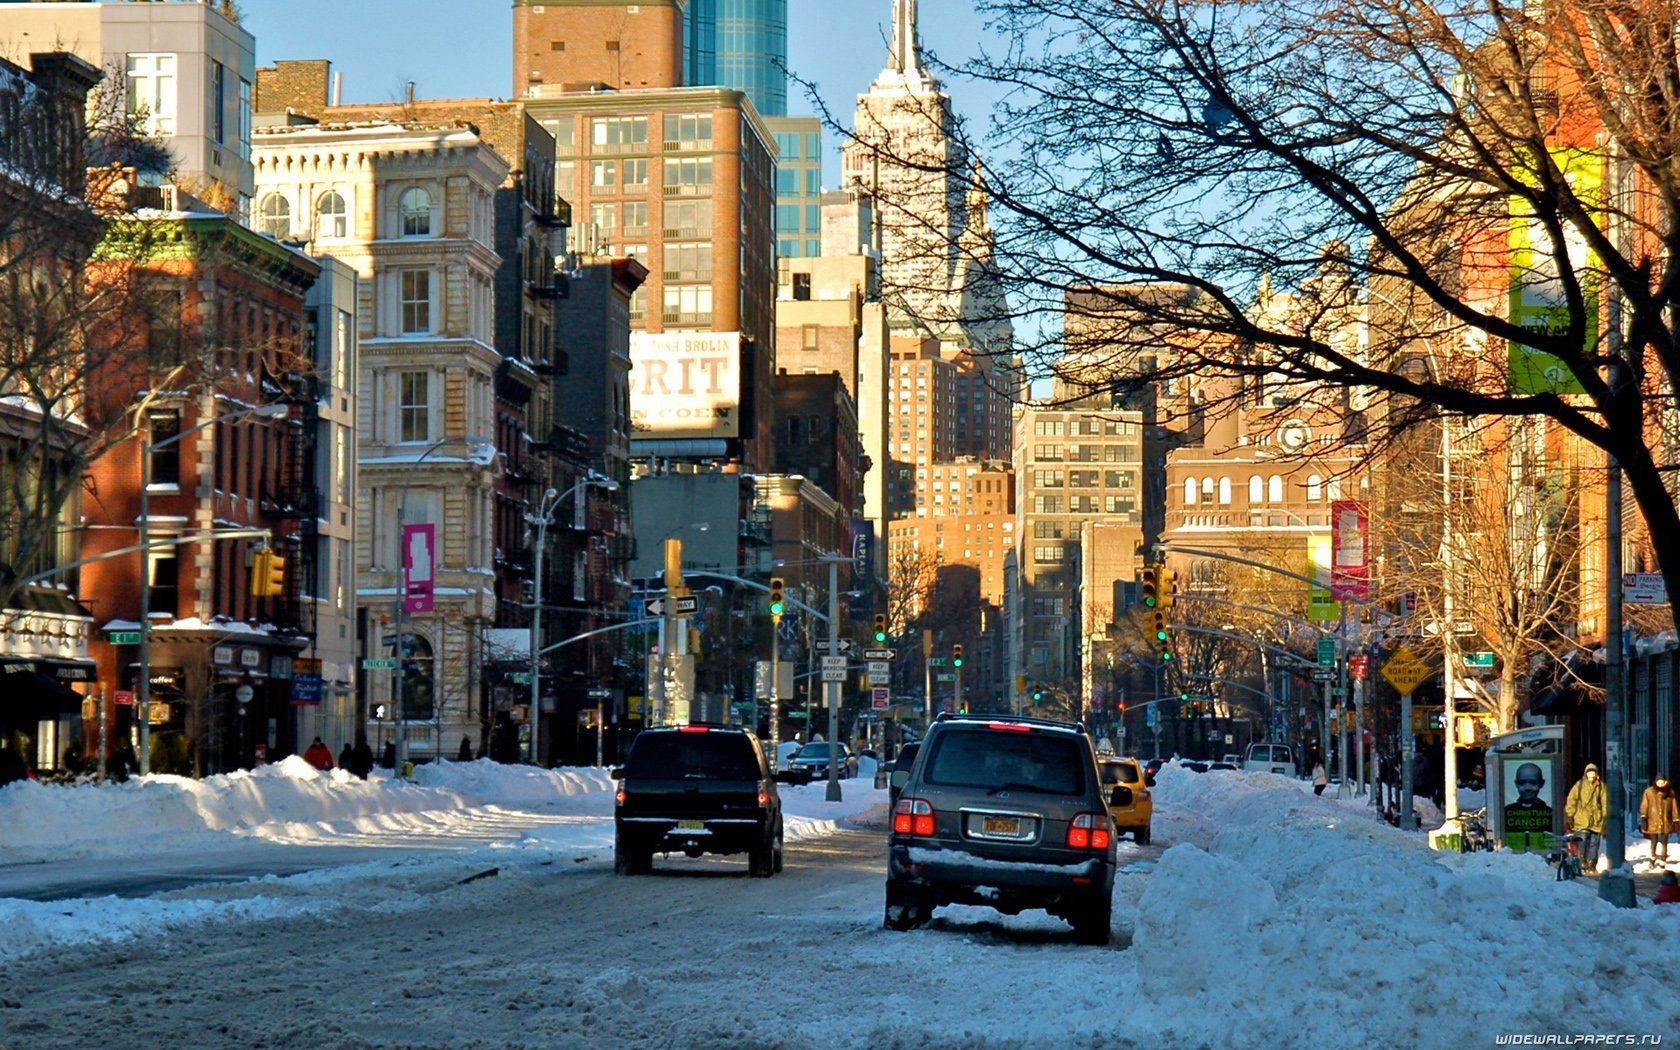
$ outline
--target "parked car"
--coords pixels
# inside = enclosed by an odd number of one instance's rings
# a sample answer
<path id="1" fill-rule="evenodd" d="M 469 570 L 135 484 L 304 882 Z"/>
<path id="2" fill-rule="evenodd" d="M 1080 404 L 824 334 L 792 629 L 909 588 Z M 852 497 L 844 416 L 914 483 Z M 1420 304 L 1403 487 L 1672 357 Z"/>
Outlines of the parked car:
<path id="1" fill-rule="evenodd" d="M 903 744 L 889 770 L 889 804 L 895 804 L 903 786 L 908 780 L 921 745 L 918 740 Z"/>
<path id="2" fill-rule="evenodd" d="M 1276 744 L 1256 743 L 1249 746 L 1242 768 L 1247 771 L 1266 772 L 1290 776 L 1294 776 L 1295 768 L 1290 748 L 1286 745 Z"/>
<path id="3" fill-rule="evenodd" d="M 936 907 L 956 903 L 991 907 L 1006 915 L 1039 908 L 1072 924 L 1078 942 L 1099 945 L 1109 942 L 1117 849 L 1091 738 L 1081 724 L 995 714 L 941 715 L 934 721 L 892 811 L 885 902 L 885 926 L 903 931 L 927 923 Z"/>
<path id="4" fill-rule="evenodd" d="M 1146 776 L 1137 759 L 1130 758 L 1118 758 L 1102 762 L 1100 769 L 1109 810 L 1119 835 L 1131 834 L 1138 845 L 1148 845 L 1151 837 L 1152 809 L 1152 797 L 1149 789 L 1152 779 Z"/>
<path id="5" fill-rule="evenodd" d="M 789 770 L 806 772 L 811 779 L 827 779 L 831 755 L 837 754 L 836 764 L 839 779 L 849 779 L 858 773 L 858 759 L 844 742 L 817 741 L 806 744 L 788 760 Z"/>
<path id="6" fill-rule="evenodd" d="M 650 873 L 654 852 L 680 852 L 694 858 L 706 854 L 748 854 L 748 874 L 768 878 L 783 868 L 783 820 L 777 782 L 789 782 L 789 773 L 772 771 L 754 734 L 737 726 L 695 724 L 646 729 L 635 738 L 624 766 L 610 771 L 618 786 L 615 796 L 615 872 L 623 876 Z"/>
<path id="7" fill-rule="evenodd" d="M 1158 774 L 1161 767 L 1167 763 L 1168 759 L 1161 757 L 1156 757 L 1148 760 L 1145 764 L 1144 770 L 1146 777 L 1153 781 L 1153 778 Z"/>

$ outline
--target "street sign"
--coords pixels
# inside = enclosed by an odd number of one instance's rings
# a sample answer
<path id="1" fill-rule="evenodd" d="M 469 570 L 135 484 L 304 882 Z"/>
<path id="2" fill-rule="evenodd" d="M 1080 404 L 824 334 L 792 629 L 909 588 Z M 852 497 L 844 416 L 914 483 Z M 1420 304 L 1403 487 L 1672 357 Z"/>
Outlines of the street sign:
<path id="1" fill-rule="evenodd" d="M 935 675 L 935 680 L 939 682 L 954 682 L 956 677 L 954 672 L 945 673 L 943 672 Z"/>
<path id="2" fill-rule="evenodd" d="M 1623 575 L 1624 602 L 1631 604 L 1666 604 L 1668 600 L 1664 578 L 1661 573 L 1628 573 Z"/>
<path id="3" fill-rule="evenodd" d="M 1402 645 L 1395 652 L 1384 664 L 1381 670 L 1384 677 L 1402 694 L 1412 694 L 1417 686 L 1433 674 L 1433 669 L 1413 652 L 1409 647 Z"/>
<path id="4" fill-rule="evenodd" d="M 883 660 L 870 660 L 867 664 L 866 669 L 867 673 L 873 678 L 884 678 L 890 675 L 890 662 Z"/>
<path id="5" fill-rule="evenodd" d="M 1320 637 L 1317 643 L 1317 657 L 1319 665 L 1326 668 L 1333 667 L 1336 661 L 1336 642 L 1334 638 L 1326 637 Z"/>
<path id="6" fill-rule="evenodd" d="M 688 615 L 697 612 L 699 599 L 697 595 L 685 595 L 677 597 L 674 601 L 674 615 Z M 664 616 L 667 598 L 649 598 L 645 604 L 646 611 L 649 616 Z"/>
<path id="7" fill-rule="evenodd" d="M 865 649 L 862 654 L 866 660 L 873 661 L 889 661 L 894 658 L 895 651 L 892 649 Z"/>
<path id="8" fill-rule="evenodd" d="M 135 693 L 131 691 L 119 690 L 114 693 L 114 703 L 118 705 L 127 706 L 132 706 L 135 702 Z"/>
<path id="9" fill-rule="evenodd" d="M 1470 621 L 1455 621 L 1453 628 L 1453 634 L 1462 636 L 1472 635 L 1477 633 L 1474 623 Z"/>
<path id="10" fill-rule="evenodd" d="M 515 684 L 527 685 L 531 685 L 531 676 L 529 672 L 519 672 L 511 675 L 510 678 Z"/>
<path id="11" fill-rule="evenodd" d="M 823 656 L 821 660 L 821 677 L 823 682 L 845 682 L 847 669 L 847 659 L 843 656 Z"/>
<path id="12" fill-rule="evenodd" d="M 937 667 L 945 666 L 949 663 L 948 658 L 942 657 L 928 657 L 925 662 L 930 666 Z"/>
<path id="13" fill-rule="evenodd" d="M 890 693 L 888 688 L 882 687 L 877 687 L 872 690 L 871 698 L 872 708 L 878 710 L 887 708 L 890 704 Z"/>
<path id="14" fill-rule="evenodd" d="M 612 692 L 610 688 L 602 687 L 592 687 L 587 690 L 586 695 L 589 699 L 603 700 L 611 698 Z"/>
<path id="15" fill-rule="evenodd" d="M 140 631 L 119 631 L 109 633 L 107 637 L 109 644 L 116 645 L 140 645 L 141 637 Z"/>
<path id="16" fill-rule="evenodd" d="M 1332 668 L 1328 669 L 1317 669 L 1313 671 L 1312 676 L 1313 680 L 1319 682 L 1330 682 L 1335 680 L 1338 675 L 1335 669 Z"/>
<path id="17" fill-rule="evenodd" d="M 363 658 L 361 665 L 364 670 L 395 670 L 397 666 L 397 660 L 393 658 Z"/>
<path id="18" fill-rule="evenodd" d="M 846 653 L 851 651 L 852 647 L 852 643 L 850 639 L 840 638 L 837 643 L 837 648 L 840 653 Z M 830 642 L 826 639 L 818 639 L 815 643 L 815 647 L 818 652 L 830 652 Z"/>
<path id="19" fill-rule="evenodd" d="M 1496 663 L 1495 653 L 1490 652 L 1473 652 L 1463 654 L 1464 663 L 1467 667 L 1482 668 L 1493 668 Z"/>
<path id="20" fill-rule="evenodd" d="M 1363 681 L 1368 675 L 1368 656 L 1362 653 L 1349 656 L 1349 673 L 1352 680 Z"/>

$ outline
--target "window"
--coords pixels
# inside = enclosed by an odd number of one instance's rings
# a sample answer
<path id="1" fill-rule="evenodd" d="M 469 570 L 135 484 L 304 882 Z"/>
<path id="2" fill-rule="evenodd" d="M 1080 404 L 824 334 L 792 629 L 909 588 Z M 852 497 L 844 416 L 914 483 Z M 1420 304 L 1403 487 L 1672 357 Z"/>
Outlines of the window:
<path id="1" fill-rule="evenodd" d="M 598 237 L 598 243 L 604 244 L 610 242 L 615 229 L 618 212 L 618 205 L 610 203 L 598 203 L 590 205 L 589 219 Z"/>
<path id="2" fill-rule="evenodd" d="M 347 236 L 347 207 L 344 199 L 338 192 L 329 190 L 318 198 L 316 209 L 316 238 L 342 238 Z"/>
<path id="3" fill-rule="evenodd" d="M 1204 504 L 1212 504 L 1214 497 L 1214 483 L 1212 477 L 1205 477 L 1201 479 L 1201 502 Z"/>
<path id="4" fill-rule="evenodd" d="M 776 210 L 776 230 L 781 233 L 795 233 L 800 231 L 799 220 L 799 207 L 795 205 L 777 205 Z"/>
<path id="5" fill-rule="evenodd" d="M 1338 477 L 1332 477 L 1329 481 L 1326 487 L 1326 499 L 1333 501 L 1342 499 L 1342 490 L 1341 479 Z"/>
<path id="6" fill-rule="evenodd" d="M 712 144 L 712 118 L 710 114 L 671 114 L 664 117 L 665 131 L 664 136 L 666 149 L 683 149 L 710 148 Z"/>
<path id="7" fill-rule="evenodd" d="M 1064 471 L 1058 470 L 1039 470 L 1035 472 L 1035 485 L 1040 488 L 1059 488 L 1064 486 Z"/>
<path id="8" fill-rule="evenodd" d="M 808 272 L 801 272 L 792 274 L 792 296 L 795 301 L 810 301 L 812 292 L 812 275 Z"/>
<path id="9" fill-rule="evenodd" d="M 1184 505 L 1189 506 L 1195 505 L 1197 501 L 1197 490 L 1196 479 L 1192 477 L 1186 478 L 1183 484 L 1183 501 Z"/>
<path id="10" fill-rule="evenodd" d="M 627 236 L 646 236 L 649 211 L 649 205 L 645 202 L 628 202 L 623 205 L 623 233 Z"/>
<path id="11" fill-rule="evenodd" d="M 777 196 L 793 196 L 799 193 L 798 170 L 783 167 L 778 169 L 776 190 Z"/>
<path id="12" fill-rule="evenodd" d="M 212 80 L 210 101 L 212 134 L 214 141 L 219 144 L 225 144 L 226 138 L 226 95 L 227 85 L 226 68 L 222 63 L 212 61 Z"/>
<path id="13" fill-rule="evenodd" d="M 1034 538 L 1064 538 L 1064 523 L 1055 520 L 1039 521 L 1034 523 Z"/>
<path id="14" fill-rule="evenodd" d="M 139 129 L 145 136 L 173 136 L 176 131 L 176 76 L 177 56 L 172 53 L 137 53 L 127 55 L 128 115 L 138 118 Z"/>
<path id="15" fill-rule="evenodd" d="M 422 187 L 412 187 L 402 192 L 399 198 L 399 207 L 401 227 L 401 237 L 430 236 L 432 231 L 431 204 L 431 194 Z"/>
<path id="16" fill-rule="evenodd" d="M 668 281 L 710 281 L 712 276 L 712 245 L 707 242 L 668 242 L 665 247 L 663 278 Z"/>
<path id="17" fill-rule="evenodd" d="M 623 191 L 627 193 L 636 192 L 645 192 L 648 182 L 649 160 L 645 158 L 638 159 L 627 159 L 620 162 L 620 167 Z"/>
<path id="18" fill-rule="evenodd" d="M 1281 503 L 1283 500 L 1283 482 L 1281 476 L 1273 476 L 1268 479 L 1268 501 L 1274 503 Z"/>
<path id="19" fill-rule="evenodd" d="M 683 237 L 710 236 L 712 231 L 712 201 L 668 202 L 664 207 L 664 232 L 667 237 Z"/>
<path id="20" fill-rule="evenodd" d="M 805 192 L 807 196 L 818 196 L 821 192 L 821 172 L 819 168 L 806 169 Z"/>
<path id="21" fill-rule="evenodd" d="M 663 315 L 665 324 L 707 324 L 711 322 L 712 302 L 712 288 L 708 285 L 685 285 L 681 286 L 668 286 L 663 289 L 664 306 Z"/>
<path id="22" fill-rule="evenodd" d="M 1220 477 L 1218 484 L 1218 500 L 1221 505 L 1229 505 L 1232 500 L 1232 485 L 1230 477 Z"/>
<path id="23" fill-rule="evenodd" d="M 596 118 L 591 121 L 592 148 L 595 153 L 639 152 L 647 150 L 647 118 L 643 116 L 627 117 Z"/>
<path id="24" fill-rule="evenodd" d="M 176 546 L 151 550 L 149 558 L 150 590 L 149 609 L 155 612 L 167 612 L 173 615 L 179 615 L 179 566 Z"/>
<path id="25" fill-rule="evenodd" d="M 590 161 L 591 185 L 592 191 L 598 193 L 609 193 L 616 192 L 617 178 L 617 161 Z"/>
<path id="26" fill-rule="evenodd" d="M 1264 501 L 1264 482 L 1260 476 L 1256 475 L 1249 479 L 1249 501 L 1251 505 L 1258 505 Z"/>
<path id="27" fill-rule="evenodd" d="M 430 271 L 421 269 L 400 271 L 400 292 L 401 334 L 430 334 Z"/>
<path id="28" fill-rule="evenodd" d="M 264 196 L 259 204 L 259 232 L 269 235 L 279 240 L 290 236 L 290 203 L 285 197 L 277 193 L 271 193 Z"/>
<path id="29" fill-rule="evenodd" d="M 707 196 L 711 194 L 712 178 L 712 161 L 710 157 L 693 158 L 665 158 L 664 163 L 664 196 Z"/>
<path id="30" fill-rule="evenodd" d="M 412 371 L 399 373 L 398 424 L 398 441 L 407 443 L 428 441 L 430 437 L 429 428 L 429 373 L 424 371 Z"/>
<path id="31" fill-rule="evenodd" d="M 150 481 L 153 486 L 178 486 L 180 482 L 180 445 L 177 439 L 181 432 L 180 412 L 174 409 L 155 409 L 147 413 L 149 436 Z M 159 448 L 160 442 L 171 442 Z"/>
<path id="32" fill-rule="evenodd" d="M 811 351 L 819 349 L 819 337 L 820 327 L 816 325 L 802 325 L 802 348 Z"/>
<path id="33" fill-rule="evenodd" d="M 241 160 L 249 160 L 251 149 L 252 105 L 252 83 L 241 78 L 239 85 L 239 146 Z"/>
<path id="34" fill-rule="evenodd" d="M 821 138 L 819 132 L 807 132 L 805 136 L 805 160 L 819 160 L 821 156 Z"/>

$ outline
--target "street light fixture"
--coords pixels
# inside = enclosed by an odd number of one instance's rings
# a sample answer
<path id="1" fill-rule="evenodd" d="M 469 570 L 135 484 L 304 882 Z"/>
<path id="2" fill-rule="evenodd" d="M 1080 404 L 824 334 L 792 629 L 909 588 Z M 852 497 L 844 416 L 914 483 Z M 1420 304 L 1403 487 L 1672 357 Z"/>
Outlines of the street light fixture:
<path id="1" fill-rule="evenodd" d="M 151 473 L 152 456 L 157 450 L 179 442 L 218 423 L 235 423 L 251 417 L 270 420 L 282 418 L 288 414 L 289 407 L 279 402 L 247 406 L 206 420 L 195 426 L 155 442 L 144 441 L 141 452 L 141 476 L 139 529 L 142 546 L 139 622 L 139 646 L 140 680 L 137 692 L 140 717 L 140 746 L 139 763 L 141 776 L 149 774 L 150 672 L 150 657 L 151 537 L 149 527 L 149 492 L 152 484 Z"/>
<path id="2" fill-rule="evenodd" d="M 609 492 L 618 490 L 618 483 L 614 480 L 591 472 L 562 493 L 553 488 L 547 489 L 534 516 L 528 514 L 527 521 L 537 526 L 537 534 L 534 567 L 535 578 L 529 648 L 530 704 L 528 717 L 530 728 L 530 761 L 541 767 L 540 738 L 540 654 L 541 650 L 544 576 L 543 563 L 546 544 L 546 531 L 555 509 L 564 499 L 585 486 L 595 486 Z"/>

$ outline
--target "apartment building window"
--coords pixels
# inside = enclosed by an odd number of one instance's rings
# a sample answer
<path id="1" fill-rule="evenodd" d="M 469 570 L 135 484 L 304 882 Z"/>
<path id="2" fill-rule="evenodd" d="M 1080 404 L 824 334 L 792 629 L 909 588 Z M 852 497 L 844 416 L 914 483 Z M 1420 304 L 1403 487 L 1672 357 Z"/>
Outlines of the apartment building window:
<path id="1" fill-rule="evenodd" d="M 644 152 L 647 148 L 647 118 L 643 116 L 596 118 L 591 121 L 592 151 L 599 153 L 630 152 Z"/>
<path id="2" fill-rule="evenodd" d="M 645 321 L 648 292 L 647 286 L 643 284 L 630 296 L 629 309 L 629 319 L 633 322 Z"/>
<path id="3" fill-rule="evenodd" d="M 814 167 L 806 170 L 805 190 L 806 196 L 816 196 L 822 193 L 820 168 Z"/>
<path id="4" fill-rule="evenodd" d="M 127 107 L 129 115 L 138 119 L 139 129 L 147 137 L 170 136 L 176 133 L 177 100 L 177 56 L 172 53 L 134 53 L 127 56 L 126 72 L 128 87 Z"/>
<path id="5" fill-rule="evenodd" d="M 712 202 L 708 201 L 676 202 L 666 204 L 664 208 L 664 232 L 666 237 L 681 237 L 710 236 L 712 228 Z"/>
<path id="6" fill-rule="evenodd" d="M 664 119 L 664 149 L 712 149 L 713 121 L 711 114 L 667 114 Z"/>
<path id="7" fill-rule="evenodd" d="M 622 187 L 624 193 L 634 193 L 645 192 L 647 187 L 649 170 L 649 159 L 627 159 L 620 162 L 620 171 L 622 178 Z"/>
<path id="8" fill-rule="evenodd" d="M 181 419 L 179 411 L 174 409 L 155 409 L 147 413 L 150 450 L 150 481 L 153 486 L 179 487 L 181 452 L 179 441 L 175 441 L 160 448 L 158 443 L 177 438 L 181 431 Z"/>
<path id="9" fill-rule="evenodd" d="M 168 547 L 151 551 L 148 560 L 150 591 L 149 607 L 154 612 L 166 612 L 172 615 L 178 614 L 180 573 L 176 547 Z"/>
<path id="10" fill-rule="evenodd" d="M 799 193 L 798 170 L 782 167 L 777 170 L 777 182 L 776 191 L 778 196 L 793 196 Z"/>
<path id="11" fill-rule="evenodd" d="M 1064 458 L 1061 445 L 1041 444 L 1034 447 L 1034 458 L 1040 461 L 1051 462 L 1059 462 Z"/>
<path id="12" fill-rule="evenodd" d="M 705 242 L 668 242 L 665 249 L 664 279 L 668 281 L 710 281 L 712 276 L 712 244 Z"/>
<path id="13" fill-rule="evenodd" d="M 617 179 L 617 161 L 590 161 L 591 189 L 593 193 L 611 193 L 616 192 Z"/>
<path id="14" fill-rule="evenodd" d="M 249 160 L 251 148 L 252 108 L 252 83 L 242 78 L 239 82 L 238 120 L 239 124 L 239 152 L 241 160 Z"/>
<path id="15" fill-rule="evenodd" d="M 819 350 L 819 338 L 820 328 L 816 325 L 802 325 L 802 349 L 809 351 Z"/>
<path id="16" fill-rule="evenodd" d="M 1099 498 L 1094 495 L 1075 495 L 1070 497 L 1069 513 L 1097 513 L 1099 505 Z"/>
<path id="17" fill-rule="evenodd" d="M 1070 486 L 1076 488 L 1094 488 L 1099 486 L 1100 472 L 1095 470 L 1076 470 L 1070 472 L 1069 481 Z"/>
<path id="18" fill-rule="evenodd" d="M 226 68 L 223 63 L 212 61 L 212 79 L 210 103 L 212 136 L 214 141 L 219 144 L 225 144 L 225 133 L 227 100 L 226 96 L 227 84 Z"/>
<path id="19" fill-rule="evenodd" d="M 402 334 L 428 334 L 430 330 L 430 271 L 422 269 L 400 270 L 399 279 L 399 302 Z"/>
<path id="20" fill-rule="evenodd" d="M 800 232 L 799 209 L 798 205 L 777 205 L 776 210 L 776 228 L 779 233 L 795 233 Z"/>
<path id="21" fill-rule="evenodd" d="M 347 207 L 343 196 L 336 192 L 329 190 L 318 198 L 316 210 L 316 238 L 343 238 L 347 236 Z"/>
<path id="22" fill-rule="evenodd" d="M 402 192 L 399 198 L 400 228 L 402 237 L 420 236 L 430 236 L 432 231 L 432 204 L 430 192 L 421 187 L 410 187 Z"/>
<path id="23" fill-rule="evenodd" d="M 663 307 L 664 323 L 686 325 L 710 324 L 712 317 L 712 288 L 708 285 L 685 285 L 681 286 L 668 286 L 663 289 L 664 302 Z"/>
<path id="24" fill-rule="evenodd" d="M 590 204 L 589 220 L 594 230 L 597 245 L 609 244 L 615 231 L 618 212 L 618 205 L 610 203 Z"/>
<path id="25" fill-rule="evenodd" d="M 812 275 L 806 271 L 792 274 L 792 293 L 794 301 L 809 301 L 812 297 Z"/>
<path id="26" fill-rule="evenodd" d="M 544 127 L 555 137 L 557 152 L 569 152 L 575 146 L 575 122 L 572 118 L 568 117 L 544 123 Z"/>
<path id="27" fill-rule="evenodd" d="M 399 432 L 398 441 L 406 443 L 424 442 L 430 440 L 430 373 L 423 371 L 407 371 L 399 374 L 398 421 Z"/>
<path id="28" fill-rule="evenodd" d="M 1064 501 L 1062 496 L 1058 495 L 1053 496 L 1047 495 L 1034 495 L 1033 500 L 1033 512 L 1047 514 L 1063 514 Z"/>
<path id="29" fill-rule="evenodd" d="M 1064 484 L 1064 476 L 1062 470 L 1037 470 L 1035 474 L 1035 484 L 1040 488 L 1061 488 Z"/>
<path id="30" fill-rule="evenodd" d="M 627 236 L 641 237 L 646 235 L 649 211 L 649 205 L 645 202 L 626 202 L 623 206 L 623 233 Z"/>
<path id="31" fill-rule="evenodd" d="M 665 158 L 663 172 L 665 196 L 709 196 L 712 188 L 712 159 L 708 157 L 691 158 Z"/>
<path id="32" fill-rule="evenodd" d="M 1064 525 L 1062 521 L 1051 520 L 1034 522 L 1034 538 L 1064 538 Z"/>
<path id="33" fill-rule="evenodd" d="M 1065 560 L 1065 550 L 1063 546 L 1055 544 L 1034 545 L 1034 561 L 1038 563 L 1058 563 Z"/>
<path id="34" fill-rule="evenodd" d="M 1136 508 L 1133 499 L 1116 496 L 1106 496 L 1105 501 L 1105 512 L 1112 514 L 1129 514 Z"/>
<path id="35" fill-rule="evenodd" d="M 1342 496 L 1342 488 L 1341 479 L 1333 476 L 1329 481 L 1326 487 L 1326 498 L 1331 501 L 1341 500 Z"/>
<path id="36" fill-rule="evenodd" d="M 260 232 L 279 239 L 289 238 L 291 232 L 290 223 L 291 211 L 289 201 L 280 193 L 269 193 L 262 198 L 258 207 L 258 228 Z"/>

